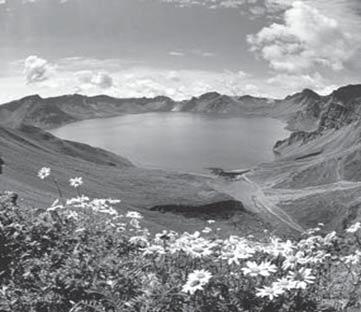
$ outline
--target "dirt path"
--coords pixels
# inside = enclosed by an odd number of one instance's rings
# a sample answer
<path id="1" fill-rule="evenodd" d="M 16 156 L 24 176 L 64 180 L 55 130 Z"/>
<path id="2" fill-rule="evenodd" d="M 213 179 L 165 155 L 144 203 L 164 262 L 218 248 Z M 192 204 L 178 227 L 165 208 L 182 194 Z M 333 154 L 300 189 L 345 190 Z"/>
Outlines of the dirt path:
<path id="1" fill-rule="evenodd" d="M 237 200 L 243 203 L 244 206 L 251 211 L 258 213 L 274 216 L 280 221 L 298 232 L 304 232 L 304 229 L 287 214 L 283 210 L 277 206 L 278 201 L 279 202 L 278 198 L 274 194 L 270 196 L 265 193 L 263 189 L 245 175 L 243 175 L 238 181 L 232 182 L 225 182 L 224 184 L 218 183 L 212 183 L 212 187 L 219 191 L 227 194 L 231 196 Z"/>

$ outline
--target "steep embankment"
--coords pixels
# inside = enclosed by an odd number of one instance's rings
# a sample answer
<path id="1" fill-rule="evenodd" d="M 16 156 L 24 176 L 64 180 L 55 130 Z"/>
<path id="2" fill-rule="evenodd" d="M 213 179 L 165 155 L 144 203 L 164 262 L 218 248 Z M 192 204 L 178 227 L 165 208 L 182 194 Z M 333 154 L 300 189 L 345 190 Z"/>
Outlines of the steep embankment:
<path id="1" fill-rule="evenodd" d="M 360 118 L 361 114 L 361 85 L 355 85 L 341 88 L 335 91 L 330 95 L 321 99 L 316 105 L 323 108 L 319 111 L 318 127 L 313 131 L 309 132 L 301 131 L 295 132 L 287 139 L 276 143 L 274 150 L 285 160 L 293 160 L 297 162 L 303 161 L 305 168 L 294 173 L 290 179 L 283 183 L 291 187 L 300 187 L 313 186 L 336 182 L 340 180 L 351 181 L 361 181 L 361 122 Z"/>
<path id="2" fill-rule="evenodd" d="M 278 160 L 270 164 L 261 165 L 249 175 L 252 180 L 261 185 L 265 194 L 302 226 L 306 227 L 315 226 L 319 221 L 327 224 L 329 229 L 344 227 L 345 222 L 358 216 L 361 205 L 361 113 L 361 84 L 338 89 L 328 96 L 316 98 L 314 102 L 305 106 L 305 112 L 294 116 L 297 125 L 302 125 L 302 119 L 296 118 L 310 111 L 314 113 L 316 128 L 312 131 L 296 131 L 287 139 L 276 144 L 274 149 L 278 156 Z"/>

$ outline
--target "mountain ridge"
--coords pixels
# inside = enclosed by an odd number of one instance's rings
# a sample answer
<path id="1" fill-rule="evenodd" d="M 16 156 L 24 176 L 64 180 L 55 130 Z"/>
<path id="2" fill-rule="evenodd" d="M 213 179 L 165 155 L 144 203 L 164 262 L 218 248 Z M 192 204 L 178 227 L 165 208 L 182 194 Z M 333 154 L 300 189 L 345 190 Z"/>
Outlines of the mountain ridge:
<path id="1" fill-rule="evenodd" d="M 38 95 L 32 95 L 0 105 L 0 124 L 11 127 L 16 127 L 22 124 L 26 124 L 46 129 L 50 129 L 62 126 L 69 123 L 86 119 L 111 117 L 124 114 L 131 114 L 151 112 L 180 112 L 207 113 L 228 115 L 267 116 L 281 119 L 288 122 L 288 126 L 291 131 L 303 130 L 308 131 L 315 127 L 314 121 L 319 117 L 321 109 L 317 104 L 325 98 L 330 96 L 322 96 L 309 89 L 292 94 L 282 99 L 275 99 L 248 95 L 236 96 L 231 96 L 214 92 L 209 92 L 187 100 L 177 101 L 165 96 L 157 96 L 153 98 L 117 98 L 106 95 L 87 96 L 79 94 L 73 94 L 44 98 Z M 46 115 L 48 119 L 41 119 Z M 342 93 L 341 87 L 338 93 Z"/>
<path id="2" fill-rule="evenodd" d="M 16 128 L 22 124 L 32 125 L 47 130 L 65 125 L 69 123 L 87 119 L 111 117 L 124 114 L 131 114 L 151 112 L 181 112 L 204 113 L 211 113 L 227 115 L 272 115 L 272 111 L 279 101 L 249 96 L 234 97 L 220 94 L 216 92 L 209 92 L 198 97 L 194 97 L 189 100 L 177 101 L 165 96 L 159 96 L 152 98 L 116 98 L 104 95 L 90 97 L 78 94 L 60 96 L 47 98 L 43 98 L 38 95 L 34 95 L 0 105 L 0 124 L 10 127 Z"/>
<path id="3" fill-rule="evenodd" d="M 44 130 L 71 122 L 92 118 L 99 118 L 131 113 L 140 113 L 153 111 L 207 113 L 236 116 L 267 116 L 285 121 L 292 133 L 288 139 L 276 143 L 274 151 L 277 156 L 275 161 L 260 165 L 244 175 L 239 181 L 195 181 L 187 176 L 157 171 L 148 171 L 138 168 L 124 167 L 121 172 L 125 179 L 114 178 L 123 188 L 128 189 L 127 183 L 136 185 L 140 193 L 144 193 L 142 185 L 151 184 L 153 190 L 140 195 L 140 206 L 160 210 L 167 209 L 174 212 L 183 212 L 188 207 L 215 210 L 213 204 L 234 202 L 247 204 L 247 209 L 269 221 L 276 227 L 281 226 L 283 234 L 290 231 L 279 219 L 287 220 L 296 227 L 305 228 L 317 226 L 317 222 L 324 222 L 328 230 L 339 229 L 355 218 L 361 217 L 361 201 L 358 195 L 361 191 L 361 85 L 350 85 L 338 89 L 326 96 L 322 96 L 309 89 L 293 94 L 280 100 L 250 97 L 251 96 L 232 97 L 213 92 L 185 101 L 176 102 L 166 97 L 131 99 L 117 99 L 106 96 L 86 97 L 80 95 L 66 96 L 44 99 L 38 96 L 28 97 L 0 106 L 0 126 L 8 125 L 11 131 L 44 131 L 32 139 L 45 145 L 49 138 Z M 161 195 L 171 184 L 176 194 Z M 61 149 L 52 145 L 50 149 L 53 154 L 61 153 Z M 193 182 L 198 191 L 194 195 L 185 185 L 192 187 Z M 128 203 L 132 203 L 132 198 L 121 192 Z M 215 194 L 205 200 L 201 194 Z"/>

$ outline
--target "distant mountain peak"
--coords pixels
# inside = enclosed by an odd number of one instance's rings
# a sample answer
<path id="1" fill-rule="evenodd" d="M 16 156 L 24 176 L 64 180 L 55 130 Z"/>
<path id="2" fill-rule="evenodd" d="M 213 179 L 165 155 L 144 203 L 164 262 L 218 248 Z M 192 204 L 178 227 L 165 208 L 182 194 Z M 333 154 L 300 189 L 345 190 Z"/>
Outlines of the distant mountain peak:
<path id="1" fill-rule="evenodd" d="M 361 96 L 361 84 L 356 84 L 358 85 L 348 85 L 340 88 L 334 91 L 331 95 L 335 97 L 337 99 L 344 102 L 347 102 L 353 99 L 360 98 Z"/>
<path id="2" fill-rule="evenodd" d="M 316 97 L 320 97 L 320 95 L 316 92 L 311 89 L 307 88 L 306 88 L 302 90 L 301 94 L 303 94 L 309 96 Z"/>
<path id="3" fill-rule="evenodd" d="M 34 95 L 30 95 L 25 97 L 20 100 L 22 101 L 36 101 L 43 100 L 43 98 L 38 94 L 32 94 Z"/>
<path id="4" fill-rule="evenodd" d="M 199 95 L 199 99 L 211 99 L 216 98 L 221 96 L 221 94 L 217 92 L 213 91 L 214 92 L 209 92 L 205 93 L 200 96 Z"/>
<path id="5" fill-rule="evenodd" d="M 305 98 L 320 99 L 321 97 L 320 95 L 311 89 L 307 88 L 306 88 L 299 92 L 298 92 L 294 94 L 290 95 L 285 98 L 287 100 L 297 98 Z"/>

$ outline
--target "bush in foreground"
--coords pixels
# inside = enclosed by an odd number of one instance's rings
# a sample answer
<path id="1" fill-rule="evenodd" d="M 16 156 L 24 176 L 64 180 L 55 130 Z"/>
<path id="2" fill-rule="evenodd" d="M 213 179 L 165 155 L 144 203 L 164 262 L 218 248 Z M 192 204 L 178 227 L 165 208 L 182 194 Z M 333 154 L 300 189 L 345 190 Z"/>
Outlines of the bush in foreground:
<path id="1" fill-rule="evenodd" d="M 361 287 L 360 262 L 361 257 L 359 232 L 361 224 L 356 222 L 341 235 L 334 233 L 322 234 L 322 227 L 309 230 L 299 242 L 283 241 L 274 236 L 262 242 L 234 235 L 226 239 L 219 238 L 215 233 L 216 224 L 210 219 L 206 228 L 191 234 L 165 231 L 152 236 L 142 225 L 142 215 L 135 211 L 119 214 L 112 206 L 120 201 L 109 199 L 91 199 L 79 194 L 82 178 L 74 178 L 69 182 L 79 191 L 76 198 L 54 202 L 48 209 L 35 214 L 12 205 L 2 205 L 0 214 L 0 312 L 111 312 L 172 312 L 205 311 L 209 312 L 242 311 L 256 312 L 345 311 L 360 311 L 359 299 Z M 49 178 L 50 171 L 39 171 L 39 178 Z"/>

